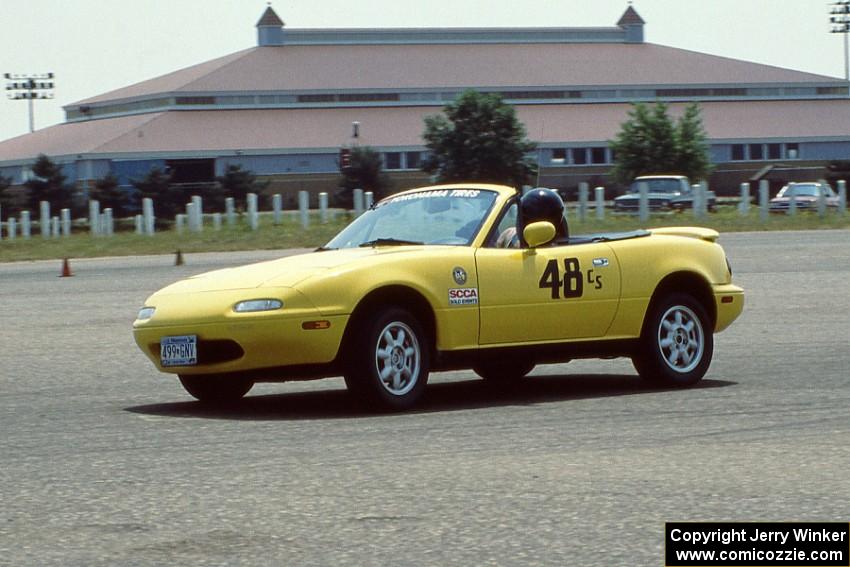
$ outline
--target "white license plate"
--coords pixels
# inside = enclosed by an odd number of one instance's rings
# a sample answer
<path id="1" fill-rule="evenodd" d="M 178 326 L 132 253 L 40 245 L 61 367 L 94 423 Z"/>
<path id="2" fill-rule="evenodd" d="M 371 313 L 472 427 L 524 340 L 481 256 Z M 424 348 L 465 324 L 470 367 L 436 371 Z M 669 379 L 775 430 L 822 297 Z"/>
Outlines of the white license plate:
<path id="1" fill-rule="evenodd" d="M 176 336 L 162 337 L 161 342 L 161 363 L 163 367 L 180 366 L 191 366 L 197 364 L 197 336 L 192 335 L 186 336 Z"/>

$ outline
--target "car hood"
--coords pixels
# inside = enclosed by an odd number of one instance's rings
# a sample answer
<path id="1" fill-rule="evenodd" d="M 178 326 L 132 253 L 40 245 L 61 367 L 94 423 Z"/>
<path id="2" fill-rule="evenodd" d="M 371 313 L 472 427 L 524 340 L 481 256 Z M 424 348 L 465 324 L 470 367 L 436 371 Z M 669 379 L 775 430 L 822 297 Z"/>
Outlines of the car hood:
<path id="1" fill-rule="evenodd" d="M 671 199 L 676 198 L 682 195 L 679 193 L 653 192 L 649 192 L 647 196 L 651 199 Z M 640 198 L 640 193 L 628 193 L 623 195 L 622 195 L 615 198 L 615 201 L 636 200 Z"/>
<path id="2" fill-rule="evenodd" d="M 363 259 L 377 255 L 408 254 L 422 249 L 422 246 L 393 246 L 395 247 L 357 248 L 307 253 L 238 267 L 221 269 L 204 273 L 179 281 L 160 290 L 157 294 L 176 294 L 246 289 L 252 289 L 265 286 L 270 287 L 294 287 L 309 278 Z"/>
<path id="3" fill-rule="evenodd" d="M 814 202 L 818 200 L 818 197 L 808 196 L 799 196 L 795 197 L 795 202 Z M 790 202 L 790 197 L 775 197 L 770 200 L 771 203 L 786 203 Z M 826 200 L 828 201 L 831 199 L 827 198 Z"/>

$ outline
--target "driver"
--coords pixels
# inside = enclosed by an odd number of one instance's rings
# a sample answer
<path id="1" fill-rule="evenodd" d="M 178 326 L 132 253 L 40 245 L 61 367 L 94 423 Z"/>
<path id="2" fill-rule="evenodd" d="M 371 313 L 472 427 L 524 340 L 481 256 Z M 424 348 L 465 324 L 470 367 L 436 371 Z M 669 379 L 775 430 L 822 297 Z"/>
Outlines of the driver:
<path id="1" fill-rule="evenodd" d="M 565 242 L 568 238 L 568 227 L 564 214 L 565 206 L 563 201 L 556 191 L 546 188 L 535 188 L 523 195 L 519 202 L 520 212 L 517 219 L 517 226 L 508 228 L 501 233 L 496 242 L 496 247 L 509 248 L 520 248 L 520 235 L 526 226 L 535 222 L 547 221 L 553 224 L 556 229 L 555 241 Z"/>

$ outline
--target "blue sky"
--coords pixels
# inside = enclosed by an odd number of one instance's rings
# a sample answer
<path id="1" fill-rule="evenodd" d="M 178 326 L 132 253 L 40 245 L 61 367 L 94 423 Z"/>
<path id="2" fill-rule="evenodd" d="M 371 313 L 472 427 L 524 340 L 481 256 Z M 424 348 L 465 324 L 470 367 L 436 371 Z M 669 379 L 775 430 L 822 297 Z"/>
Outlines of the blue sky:
<path id="1" fill-rule="evenodd" d="M 0 73 L 56 73 L 55 99 L 35 102 L 36 129 L 61 122 L 65 118 L 61 106 L 256 45 L 255 25 L 267 5 L 261 0 L 0 0 L 3 30 L 0 36 Z M 844 77 L 844 49 L 842 36 L 829 33 L 828 2 L 820 0 L 634 0 L 633 6 L 646 21 L 645 38 L 649 42 L 836 77 Z M 402 3 L 397 0 L 281 0 L 271 3 L 288 27 L 410 27 L 613 26 L 629 3 L 622 0 L 408 0 Z M 0 141 L 28 132 L 27 102 L 4 99 L 0 99 Z"/>

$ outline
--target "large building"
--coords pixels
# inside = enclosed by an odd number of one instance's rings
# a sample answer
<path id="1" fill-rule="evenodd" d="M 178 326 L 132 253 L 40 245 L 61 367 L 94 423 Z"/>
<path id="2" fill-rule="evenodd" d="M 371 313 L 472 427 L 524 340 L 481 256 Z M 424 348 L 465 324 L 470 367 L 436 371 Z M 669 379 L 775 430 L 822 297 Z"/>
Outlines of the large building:
<path id="1" fill-rule="evenodd" d="M 419 168 L 423 158 L 423 120 L 467 88 L 496 93 L 515 106 L 531 140 L 538 142 L 539 184 L 570 190 L 583 180 L 602 185 L 613 158 L 607 142 L 615 137 L 634 101 L 668 101 L 675 115 L 689 102 L 700 102 L 715 170 L 710 181 L 715 189 L 733 191 L 740 181 L 771 174 L 775 181 L 820 177 L 827 162 L 850 157 L 850 101 L 845 80 L 652 44 L 644 41 L 645 23 L 631 5 L 613 27 L 583 28 L 294 29 L 288 29 L 270 6 L 257 24 L 258 46 L 65 106 L 66 122 L 0 143 L 0 174 L 22 184 L 36 155 L 44 153 L 63 165 L 66 174 L 82 188 L 111 172 L 124 184 L 156 167 L 170 168 L 177 182 L 209 182 L 234 163 L 272 180 L 270 191 L 292 194 L 296 189 L 331 190 L 337 185 L 339 148 L 355 143 L 371 146 L 383 154 L 384 165 L 400 188 L 429 180 Z M 352 139 L 353 123 L 359 124 L 359 138 Z"/>

